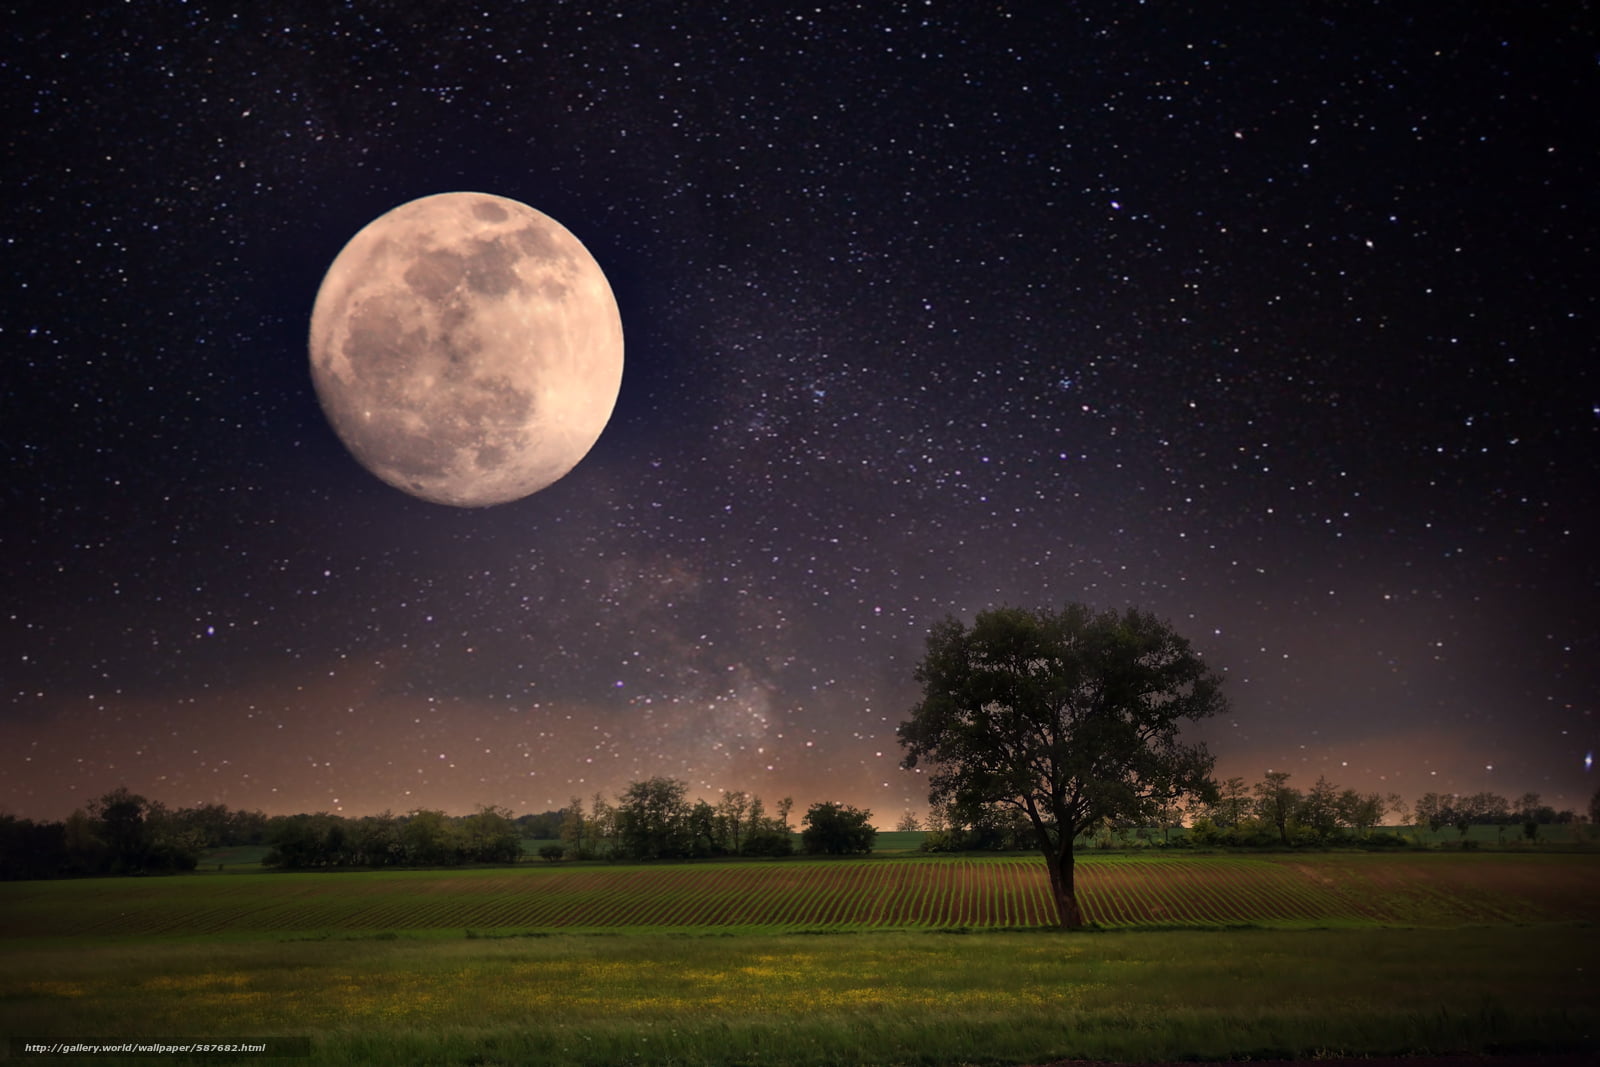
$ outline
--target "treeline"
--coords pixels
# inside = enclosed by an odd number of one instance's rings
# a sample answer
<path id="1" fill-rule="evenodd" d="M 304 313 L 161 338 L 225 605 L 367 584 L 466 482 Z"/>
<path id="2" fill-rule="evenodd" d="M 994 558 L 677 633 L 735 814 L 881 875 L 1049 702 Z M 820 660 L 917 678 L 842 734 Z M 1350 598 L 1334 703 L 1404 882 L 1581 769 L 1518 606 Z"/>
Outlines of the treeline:
<path id="1" fill-rule="evenodd" d="M 1413 817 L 1417 825 L 1427 825 L 1434 833 L 1447 826 L 1453 827 L 1464 837 L 1473 825 L 1519 826 L 1527 839 L 1536 839 L 1541 826 L 1570 824 L 1581 820 L 1577 813 L 1569 809 L 1559 811 L 1542 803 L 1539 793 L 1526 793 L 1514 803 L 1495 793 L 1485 792 L 1465 796 L 1430 792 L 1422 796 L 1415 805 Z M 1600 791 L 1591 802 L 1591 819 L 1595 819 L 1600 808 Z"/>
<path id="2" fill-rule="evenodd" d="M 654 860 L 726 856 L 787 856 L 794 852 L 794 838 L 789 821 L 794 802 L 788 796 L 777 802 L 775 815 L 769 816 L 761 798 L 742 791 L 726 791 L 714 806 L 702 798 L 690 803 L 685 782 L 660 777 L 630 784 L 614 804 L 597 792 L 587 806 L 576 796 L 561 813 L 560 845 L 540 849 L 545 858 Z M 812 805 L 803 818 L 800 833 L 801 849 L 808 853 L 842 855 L 870 853 L 876 836 L 869 811 L 828 801 Z"/>
<path id="3" fill-rule="evenodd" d="M 0 814 L 0 879 L 11 880 L 103 875 L 171 873 L 194 870 L 206 851 L 231 846 L 268 846 L 262 864 L 288 870 L 518 863 L 525 838 L 546 840 L 539 853 L 545 860 L 578 859 L 648 860 L 727 856 L 786 856 L 796 851 L 789 819 L 794 801 L 784 797 L 770 817 L 761 798 L 739 791 L 724 793 L 714 806 L 704 800 L 688 801 L 687 784 L 667 777 L 632 783 L 614 803 L 598 792 L 587 806 L 576 796 L 564 809 L 514 817 L 509 810 L 487 804 L 462 817 L 428 809 L 354 817 L 325 813 L 268 816 L 258 811 L 231 811 L 219 803 L 175 810 L 119 787 L 59 822 L 37 822 Z M 807 811 L 799 837 L 803 851 L 842 855 L 870 853 L 876 832 L 870 824 L 871 812 L 835 803 L 819 803 Z"/>
<path id="4" fill-rule="evenodd" d="M 230 845 L 259 845 L 266 842 L 273 821 L 260 811 L 232 811 L 219 804 L 173 809 L 119 787 L 75 811 L 63 821 L 41 822 L 0 814 L 0 879 L 13 880 L 115 874 L 169 873 L 194 869 L 205 850 Z"/>
<path id="5" fill-rule="evenodd" d="M 1310 789 L 1303 792 L 1290 784 L 1288 772 L 1269 772 L 1263 780 L 1247 786 L 1243 777 L 1232 777 L 1219 784 L 1217 802 L 1197 807 L 1189 830 L 1196 844 L 1252 847 L 1312 845 L 1316 846 L 1361 841 L 1377 845 L 1401 845 L 1404 841 L 1375 833 L 1391 812 L 1404 818 L 1399 794 L 1361 793 L 1353 789 L 1341 789 L 1321 775 Z"/>
<path id="6" fill-rule="evenodd" d="M 439 810 L 420 809 L 398 816 L 388 812 L 353 819 L 326 813 L 292 815 L 274 818 L 267 837 L 271 848 L 263 858 L 263 865 L 293 870 L 325 868 L 417 866 L 454 866 L 468 863 L 513 864 L 521 858 L 524 830 L 508 810 L 485 804 L 470 815 L 455 818 Z"/>
<path id="7" fill-rule="evenodd" d="M 1221 787 L 1219 801 L 1190 827 L 1198 844 L 1297 846 L 1348 843 L 1397 846 L 1410 843 L 1395 833 L 1376 833 L 1376 828 L 1392 815 L 1401 826 L 1427 826 L 1434 832 L 1447 825 L 1456 826 L 1463 839 L 1474 825 L 1520 826 L 1526 839 L 1536 840 L 1539 826 L 1576 821 L 1573 811 L 1558 812 L 1541 802 L 1539 794 L 1527 793 L 1514 802 L 1490 791 L 1469 795 L 1426 793 L 1409 810 L 1398 794 L 1359 794 L 1353 790 L 1340 790 L 1322 776 L 1304 793 L 1290 784 L 1287 772 L 1273 772 L 1247 790 L 1241 778 L 1228 779 Z"/>
<path id="8" fill-rule="evenodd" d="M 1539 794 L 1527 793 L 1514 802 L 1491 792 L 1466 795 L 1427 793 L 1410 810 L 1399 795 L 1341 789 L 1323 776 L 1305 791 L 1291 785 L 1288 772 L 1269 772 L 1261 781 L 1250 783 L 1238 776 L 1220 782 L 1215 803 L 1157 806 L 1140 822 L 1106 821 L 1076 842 L 1076 848 L 1107 847 L 1130 843 L 1157 846 L 1299 847 L 1347 844 L 1368 847 L 1400 847 L 1413 843 L 1398 834 L 1378 830 L 1392 816 L 1400 825 L 1428 826 L 1433 833 L 1452 825 L 1464 838 L 1473 825 L 1519 826 L 1525 839 L 1536 840 L 1540 826 L 1573 822 L 1579 818 L 1573 811 L 1557 811 L 1541 802 Z M 996 806 L 973 817 L 935 808 L 928 815 L 924 851 L 1014 850 L 1029 851 L 1037 848 L 1032 826 L 1021 812 L 1007 806 Z M 901 829 L 918 829 L 914 819 L 902 820 Z M 1590 807 L 1600 806 L 1600 792 Z"/>

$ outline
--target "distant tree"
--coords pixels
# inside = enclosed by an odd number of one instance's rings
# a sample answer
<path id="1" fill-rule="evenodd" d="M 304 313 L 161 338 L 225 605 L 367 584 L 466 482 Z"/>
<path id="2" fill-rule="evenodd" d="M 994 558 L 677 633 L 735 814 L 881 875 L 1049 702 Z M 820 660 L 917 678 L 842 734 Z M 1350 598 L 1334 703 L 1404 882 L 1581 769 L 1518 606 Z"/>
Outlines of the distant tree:
<path id="1" fill-rule="evenodd" d="M 555 839 L 560 837 L 565 810 L 550 810 L 540 813 L 525 813 L 514 820 L 518 827 L 520 836 L 524 838 L 539 839 Z"/>
<path id="2" fill-rule="evenodd" d="M 780 829 L 776 820 L 769 820 L 747 834 L 742 844 L 741 853 L 748 856 L 779 857 L 792 855 L 794 851 L 793 835 L 789 831 Z"/>
<path id="3" fill-rule="evenodd" d="M 567 807 L 563 809 L 559 835 L 567 853 L 581 859 L 592 855 L 592 844 L 587 837 L 588 823 L 581 797 L 573 796 L 570 800 Z"/>
<path id="4" fill-rule="evenodd" d="M 37 822 L 7 814 L 0 814 L 0 880 L 26 880 L 56 878 L 64 872 L 66 853 L 63 823 L 56 822 Z"/>
<path id="5" fill-rule="evenodd" d="M 814 854 L 847 855 L 871 853 L 876 832 L 870 821 L 872 812 L 829 801 L 812 805 L 805 815 L 802 833 L 802 847 L 805 852 Z"/>
<path id="6" fill-rule="evenodd" d="M 619 799 L 617 811 L 620 837 L 624 852 L 631 858 L 645 860 L 682 857 L 690 854 L 691 842 L 686 784 L 675 779 L 658 777 L 630 784 Z"/>
<path id="7" fill-rule="evenodd" d="M 1180 828 L 1183 824 L 1182 808 L 1175 800 L 1168 798 L 1163 798 L 1156 803 L 1154 818 L 1154 826 L 1161 831 L 1163 844 L 1170 844 L 1170 831 L 1175 828 Z"/>
<path id="8" fill-rule="evenodd" d="M 521 833 L 509 810 L 484 803 L 475 812 L 462 820 L 460 827 L 461 845 L 465 858 L 479 863 L 515 863 L 522 855 L 522 842 Z"/>
<path id="9" fill-rule="evenodd" d="M 1474 823 L 1503 825 L 1510 820 L 1510 805 L 1505 797 L 1492 792 L 1480 792 L 1467 799 L 1466 806 Z"/>
<path id="10" fill-rule="evenodd" d="M 1301 797 L 1299 791 L 1287 785 L 1289 772 L 1269 771 L 1262 782 L 1257 783 L 1253 788 L 1257 817 L 1277 831 L 1282 845 L 1291 844 L 1290 834 L 1301 804 Z"/>
<path id="11" fill-rule="evenodd" d="M 99 822 L 98 835 L 108 848 L 111 870 L 115 873 L 127 873 L 142 870 L 149 841 L 145 818 L 149 803 L 144 797 L 131 793 L 124 785 L 117 788 L 90 802 L 88 813 Z"/>
<path id="12" fill-rule="evenodd" d="M 1318 841 L 1326 841 L 1336 833 L 1339 826 L 1338 789 L 1324 777 L 1320 776 L 1309 791 L 1302 797 L 1297 814 L 1297 821 L 1310 829 Z"/>
<path id="13" fill-rule="evenodd" d="M 400 825 L 400 835 L 407 863 L 416 866 L 445 866 L 460 863 L 462 843 L 457 827 L 443 811 L 430 809 L 418 809 L 409 813 Z"/>
<path id="14" fill-rule="evenodd" d="M 613 854 L 618 851 L 620 827 L 617 808 L 606 800 L 602 792 L 597 791 L 591 799 L 589 818 L 589 836 L 591 853 L 596 856 Z"/>
<path id="15" fill-rule="evenodd" d="M 704 799 L 697 799 L 690 808 L 688 813 L 689 855 L 706 856 L 726 851 L 721 844 L 717 828 L 717 818 L 715 809 Z"/>
<path id="16" fill-rule="evenodd" d="M 951 843 L 962 850 L 1011 851 L 1036 847 L 1034 835 L 1026 815 L 1012 806 L 992 803 L 972 811 L 964 821 L 966 825 L 954 832 L 955 840 Z"/>
<path id="17" fill-rule="evenodd" d="M 780 817 L 766 817 L 763 801 L 759 796 L 751 796 L 746 822 L 748 827 L 740 848 L 741 854 L 753 856 L 778 857 L 793 855 L 794 849 L 793 837 L 786 824 L 788 797 L 780 805 Z"/>
<path id="18" fill-rule="evenodd" d="M 539 847 L 538 854 L 541 858 L 551 862 L 556 862 L 563 859 L 566 851 L 563 845 L 551 843 Z"/>
<path id="19" fill-rule="evenodd" d="M 742 790 L 725 791 L 717 803 L 716 812 L 722 847 L 728 852 L 736 854 L 740 851 L 742 839 L 749 829 L 750 796 Z"/>
<path id="20" fill-rule="evenodd" d="M 1451 821 L 1447 801 L 1436 792 L 1428 792 L 1419 797 L 1414 808 L 1414 817 L 1419 828 L 1425 824 L 1432 833 L 1436 833 Z"/>
<path id="21" fill-rule="evenodd" d="M 308 813 L 288 816 L 278 816 L 270 820 L 268 839 L 270 847 L 262 862 L 266 866 L 292 870 L 325 866 L 324 837 L 324 821 Z"/>
<path id="22" fill-rule="evenodd" d="M 919 849 L 926 852 L 950 852 L 959 850 L 960 844 L 957 833 L 952 830 L 951 819 L 946 804 L 930 804 L 925 822 L 925 835 Z"/>
<path id="23" fill-rule="evenodd" d="M 1227 779 L 1219 786 L 1217 802 L 1213 805 L 1214 809 L 1213 821 L 1219 826 L 1228 829 L 1236 829 L 1250 810 L 1250 794 L 1244 778 L 1236 776 Z"/>
<path id="24" fill-rule="evenodd" d="M 1387 808 L 1387 800 L 1378 793 L 1361 794 L 1353 789 L 1345 789 L 1339 795 L 1336 806 L 1340 823 L 1361 835 L 1368 835 L 1381 823 Z"/>
<path id="25" fill-rule="evenodd" d="M 363 817 L 356 824 L 353 831 L 358 865 L 374 867 L 384 867 L 402 864 L 405 860 L 405 847 L 400 835 L 399 825 L 393 813 L 387 809 L 377 814 Z"/>
<path id="26" fill-rule="evenodd" d="M 921 824 L 915 813 L 908 809 L 896 823 L 895 830 L 902 833 L 918 832 L 922 829 Z"/>
<path id="27" fill-rule="evenodd" d="M 1411 816 L 1409 807 L 1399 793 L 1391 792 L 1385 796 L 1383 801 L 1385 812 L 1394 814 L 1398 820 L 1398 824 L 1402 827 L 1410 825 Z M 1382 819 L 1384 813 L 1381 811 L 1379 818 Z"/>
<path id="28" fill-rule="evenodd" d="M 1592 825 L 1600 825 L 1600 787 L 1596 791 L 1591 797 L 1588 804 L 1588 814 L 1589 820 Z"/>
<path id="29" fill-rule="evenodd" d="M 794 805 L 793 797 L 784 797 L 777 802 L 777 816 L 778 828 L 785 833 L 790 833 L 789 818 Z"/>
<path id="30" fill-rule="evenodd" d="M 63 823 L 63 873 L 70 875 L 91 874 L 106 870 L 109 855 L 107 847 L 99 834 L 99 823 L 81 809 L 75 809 Z"/>
<path id="31" fill-rule="evenodd" d="M 1516 801 L 1512 807 L 1513 814 L 1518 818 L 1524 820 L 1535 819 L 1539 810 L 1542 806 L 1540 794 L 1535 792 L 1526 792 Z"/>
<path id="32" fill-rule="evenodd" d="M 1170 625 L 1139 611 L 1095 613 L 1086 606 L 1071 603 L 1058 612 L 1006 608 L 980 613 L 970 628 L 951 617 L 934 626 L 915 674 L 923 698 L 898 730 L 907 769 L 928 762 L 930 803 L 951 803 L 962 818 L 974 818 L 989 804 L 1012 806 L 1027 818 L 1046 863 L 1060 923 L 1069 928 L 1083 925 L 1073 882 L 1074 840 L 1108 818 L 1146 820 L 1159 802 L 1198 793 L 1209 801 L 1217 795 L 1209 776 L 1213 761 L 1203 746 L 1183 746 L 1176 739 L 1181 723 L 1209 717 L 1226 708 L 1218 678 Z"/>
<path id="33" fill-rule="evenodd" d="M 230 820 L 229 837 L 224 843 L 230 845 L 260 845 L 265 843 L 268 825 L 268 818 L 263 812 L 256 810 L 236 810 L 231 813 Z"/>

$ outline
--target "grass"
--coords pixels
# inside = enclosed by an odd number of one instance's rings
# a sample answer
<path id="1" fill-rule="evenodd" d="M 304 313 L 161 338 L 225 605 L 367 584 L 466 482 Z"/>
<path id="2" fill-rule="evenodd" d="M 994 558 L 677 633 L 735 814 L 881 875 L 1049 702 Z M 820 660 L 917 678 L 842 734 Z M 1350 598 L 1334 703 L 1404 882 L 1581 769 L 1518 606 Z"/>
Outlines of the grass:
<path id="1" fill-rule="evenodd" d="M 1045 869 L 1038 857 L 964 857 L 719 862 L 651 865 L 523 865 L 511 868 L 287 873 L 214 873 L 187 877 L 0 884 L 0 938 L 138 937 L 281 938 L 285 936 L 482 931 L 783 932 L 818 930 L 993 928 L 1052 924 Z M 1185 926 L 1375 926 L 1600 920 L 1600 857 L 1592 854 L 1335 853 L 1307 855 L 1092 855 L 1077 864 L 1080 903 L 1089 922 L 1108 927 Z"/>
<path id="2" fill-rule="evenodd" d="M 829 936 L 674 937 L 659 935 L 433 940 L 412 939 L 45 947 L 10 951 L 0 987 L 0 1027 L 9 1035 L 66 1038 L 311 1035 L 317 1062 L 550 1063 L 1035 1063 L 1066 1057 L 1138 1061 L 1229 1056 L 1595 1049 L 1596 997 L 1589 932 L 1554 926 L 1448 930 L 1257 930 L 1007 934 L 864 933 Z"/>
<path id="3" fill-rule="evenodd" d="M 1455 854 L 1092 857 L 1080 863 L 1080 883 L 1101 928 L 1069 935 L 1037 925 L 1038 861 L 1013 858 L 811 860 L 623 867 L 599 865 L 314 874 L 214 873 L 187 877 L 0 884 L 0 1029 L 6 1036 L 93 1040 L 309 1036 L 315 1063 L 1020 1064 L 1063 1058 L 1144 1061 L 1196 1058 L 1600 1050 L 1600 985 L 1592 955 L 1600 909 L 1600 855 Z"/>

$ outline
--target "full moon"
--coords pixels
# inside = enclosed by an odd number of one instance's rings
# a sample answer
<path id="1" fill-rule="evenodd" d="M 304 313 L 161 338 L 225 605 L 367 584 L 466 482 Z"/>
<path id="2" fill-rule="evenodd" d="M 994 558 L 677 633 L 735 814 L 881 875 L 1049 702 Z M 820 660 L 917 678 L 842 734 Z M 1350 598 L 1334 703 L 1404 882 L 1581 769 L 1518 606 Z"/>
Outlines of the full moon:
<path id="1" fill-rule="evenodd" d="M 480 507 L 509 502 L 537 492 L 562 478 L 589 452 L 610 418 L 621 383 L 624 339 L 616 301 L 599 265 L 575 236 L 551 217 L 513 199 L 475 192 L 451 192 L 416 199 L 393 209 L 361 229 L 335 258 L 320 286 L 311 317 L 309 345 L 312 377 L 320 403 L 336 433 L 359 462 L 384 482 L 425 500 L 460 507 Z"/>

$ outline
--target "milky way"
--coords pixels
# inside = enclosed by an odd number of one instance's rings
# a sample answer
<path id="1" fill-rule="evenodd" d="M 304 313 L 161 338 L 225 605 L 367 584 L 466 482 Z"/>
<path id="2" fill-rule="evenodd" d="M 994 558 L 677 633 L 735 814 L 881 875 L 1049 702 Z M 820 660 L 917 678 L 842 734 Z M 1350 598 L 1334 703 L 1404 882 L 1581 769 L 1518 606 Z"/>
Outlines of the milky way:
<path id="1" fill-rule="evenodd" d="M 763 12 L 732 5 L 549 10 L 315 13 L 266 2 L 232 18 L 178 7 L 19 16 L 9 29 L 4 76 L 4 504 L 0 514 L 0 808 L 54 819 L 120 783 L 169 804 L 363 812 L 495 803 L 535 812 L 662 773 L 709 797 L 723 789 L 865 805 L 884 823 L 926 804 L 919 775 L 901 770 L 893 731 L 918 696 L 911 674 L 931 623 L 996 605 L 1142 607 L 1172 620 L 1226 676 L 1233 713 L 1204 727 L 1221 773 L 1416 794 L 1489 790 L 1582 809 L 1597 783 L 1597 437 L 1593 35 L 1554 5 L 1460 11 L 1453 6 L 911 5 Z M 466 513 L 405 497 L 356 466 L 321 417 L 307 371 L 306 330 L 319 279 L 350 234 L 405 200 L 460 188 L 511 196 L 563 221 L 611 278 L 628 338 L 628 367 L 612 422 L 589 457 L 555 486 L 517 503 Z"/>

